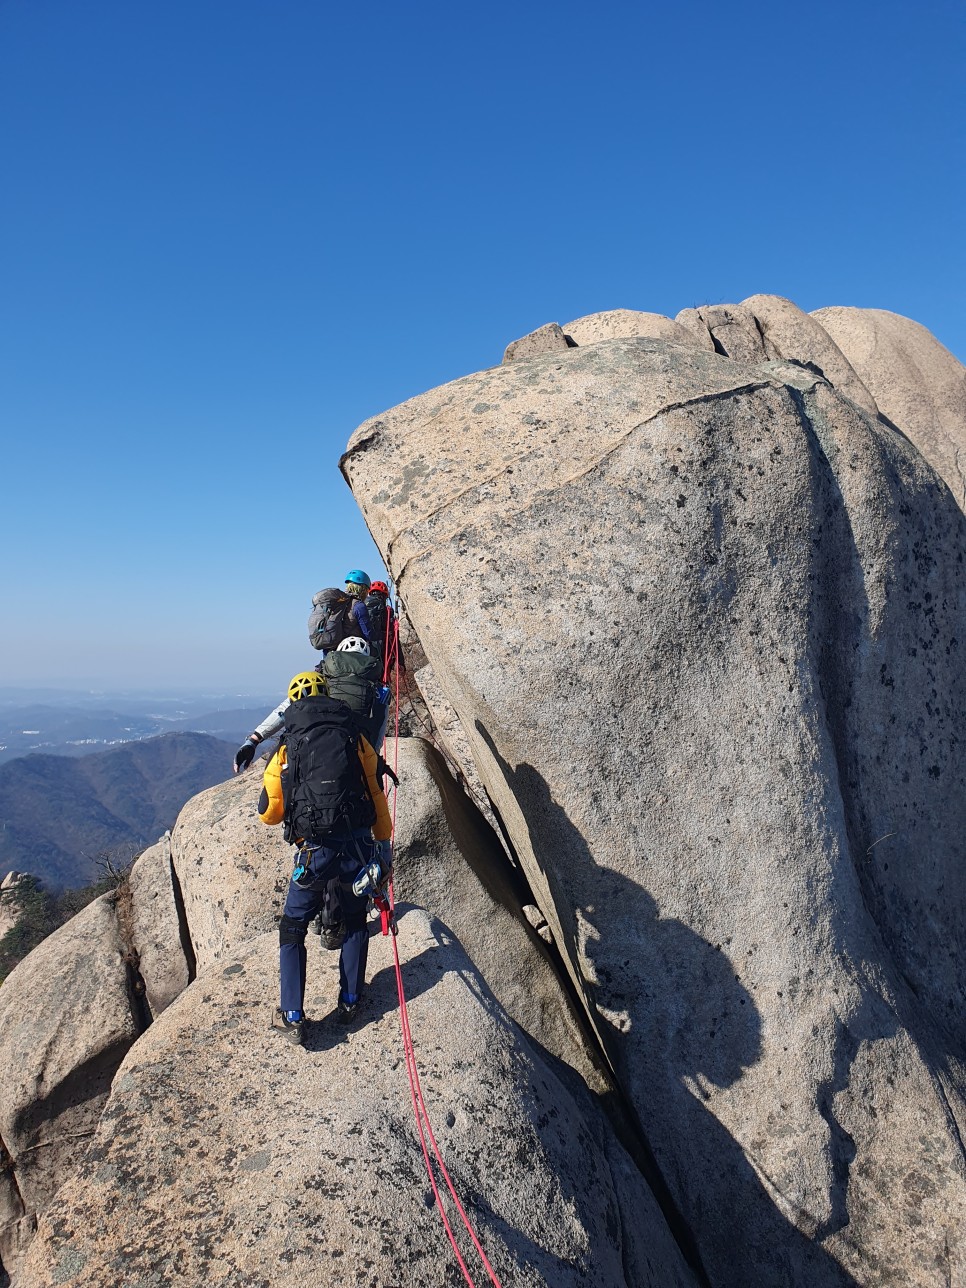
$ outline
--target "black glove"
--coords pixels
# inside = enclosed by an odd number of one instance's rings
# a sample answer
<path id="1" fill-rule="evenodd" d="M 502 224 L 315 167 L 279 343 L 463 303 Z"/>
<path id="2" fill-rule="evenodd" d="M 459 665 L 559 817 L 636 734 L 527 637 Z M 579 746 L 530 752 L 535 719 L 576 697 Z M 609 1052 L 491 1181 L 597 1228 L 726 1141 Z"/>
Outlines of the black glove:
<path id="1" fill-rule="evenodd" d="M 233 765 L 233 769 L 236 774 L 248 768 L 254 758 L 255 750 L 261 740 L 253 733 L 242 745 L 235 754 Z"/>
<path id="2" fill-rule="evenodd" d="M 399 778 L 378 752 L 377 755 L 377 777 L 388 776 L 398 788 L 399 783 Z"/>

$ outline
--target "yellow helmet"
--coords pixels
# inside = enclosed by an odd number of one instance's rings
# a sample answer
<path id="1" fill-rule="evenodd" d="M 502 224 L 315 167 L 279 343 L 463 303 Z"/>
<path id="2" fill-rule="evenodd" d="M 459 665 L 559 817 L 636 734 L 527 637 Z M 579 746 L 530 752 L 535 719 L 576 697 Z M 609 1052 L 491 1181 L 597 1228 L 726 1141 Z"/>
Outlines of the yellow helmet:
<path id="1" fill-rule="evenodd" d="M 305 697 L 322 695 L 326 694 L 326 680 L 317 671 L 299 673 L 294 676 L 289 685 L 288 692 L 289 699 L 293 702 Z"/>

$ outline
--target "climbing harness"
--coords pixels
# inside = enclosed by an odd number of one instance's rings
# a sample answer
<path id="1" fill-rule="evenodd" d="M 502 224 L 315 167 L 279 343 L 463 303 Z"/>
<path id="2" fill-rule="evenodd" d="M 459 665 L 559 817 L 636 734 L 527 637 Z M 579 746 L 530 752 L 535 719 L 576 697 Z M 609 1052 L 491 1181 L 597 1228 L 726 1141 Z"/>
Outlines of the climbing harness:
<path id="1" fill-rule="evenodd" d="M 444 1228 L 462 1273 L 470 1288 L 476 1288 L 474 1280 L 461 1253 L 448 1218 L 434 1172 L 430 1152 L 431 1147 L 441 1176 L 466 1230 L 494 1288 L 503 1288 L 488 1259 L 453 1185 L 434 1134 L 420 1083 L 408 1013 L 398 946 L 393 882 L 390 875 L 386 888 L 373 899 L 380 912 L 382 935 L 391 935 L 400 1012 L 401 1031 L 412 1103 L 428 1178 Z M 391 644 L 387 633 L 386 677 L 394 669 L 394 770 L 398 771 L 399 715 L 399 639 L 398 614 L 392 611 Z M 392 811 L 392 827 L 395 834 L 398 778 L 393 788 Z"/>

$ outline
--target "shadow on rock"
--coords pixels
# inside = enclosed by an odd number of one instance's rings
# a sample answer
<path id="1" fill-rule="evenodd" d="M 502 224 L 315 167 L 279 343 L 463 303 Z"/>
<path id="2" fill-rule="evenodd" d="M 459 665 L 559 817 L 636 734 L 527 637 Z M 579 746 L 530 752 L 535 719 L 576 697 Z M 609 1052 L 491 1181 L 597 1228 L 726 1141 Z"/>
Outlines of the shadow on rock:
<path id="1" fill-rule="evenodd" d="M 356 1018 L 349 1025 L 339 1021 L 335 1005 L 327 1013 L 309 1020 L 306 1032 L 305 1049 L 311 1052 L 328 1051 L 340 1045 L 347 1035 L 381 1019 L 388 1014 L 399 1011 L 399 1003 L 395 967 L 387 966 L 376 971 L 368 981 Z M 407 1001 L 411 1001 L 432 987 L 442 968 L 431 950 L 425 950 L 406 962 L 404 968 Z M 402 920 L 413 905 L 396 904 L 397 922 Z M 379 938 L 379 921 L 370 922 L 370 939 Z"/>
<path id="2" fill-rule="evenodd" d="M 524 818 L 531 852 L 550 890 L 564 938 L 563 948 L 576 972 L 586 1008 L 658 1175 L 647 1177 L 682 1248 L 695 1247 L 702 1274 L 721 1286 L 855 1285 L 857 1280 L 781 1212 L 740 1144 L 707 1106 L 715 1090 L 731 1088 L 761 1056 L 761 1015 L 722 945 L 709 943 L 679 919 L 662 917 L 654 899 L 642 886 L 613 869 L 601 867 L 538 770 L 525 762 L 512 769 L 479 719 L 475 723 Z"/>

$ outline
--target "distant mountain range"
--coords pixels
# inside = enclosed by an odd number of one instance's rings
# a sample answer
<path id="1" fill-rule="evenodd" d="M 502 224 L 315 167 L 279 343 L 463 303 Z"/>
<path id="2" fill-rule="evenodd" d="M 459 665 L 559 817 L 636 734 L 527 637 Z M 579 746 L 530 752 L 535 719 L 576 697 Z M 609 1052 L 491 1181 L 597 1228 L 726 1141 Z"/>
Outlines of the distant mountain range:
<path id="1" fill-rule="evenodd" d="M 138 707 L 126 704 L 97 707 L 71 703 L 50 704 L 38 702 L 15 705 L 7 703 L 0 704 L 0 764 L 36 752 L 65 756 L 82 756 L 135 740 L 170 732 L 199 732 L 234 743 L 236 747 L 280 699 L 276 697 L 257 706 L 195 712 L 184 703 L 158 702 L 155 707 L 143 698 Z"/>
<path id="2" fill-rule="evenodd" d="M 80 756 L 34 754 L 0 763 L 0 875 L 12 869 L 34 873 L 51 889 L 82 886 L 99 875 L 96 858 L 105 852 L 126 859 L 154 842 L 173 824 L 183 804 L 199 792 L 231 776 L 233 754 L 243 735 L 228 741 L 193 732 L 178 732 L 126 743 L 113 749 Z"/>

